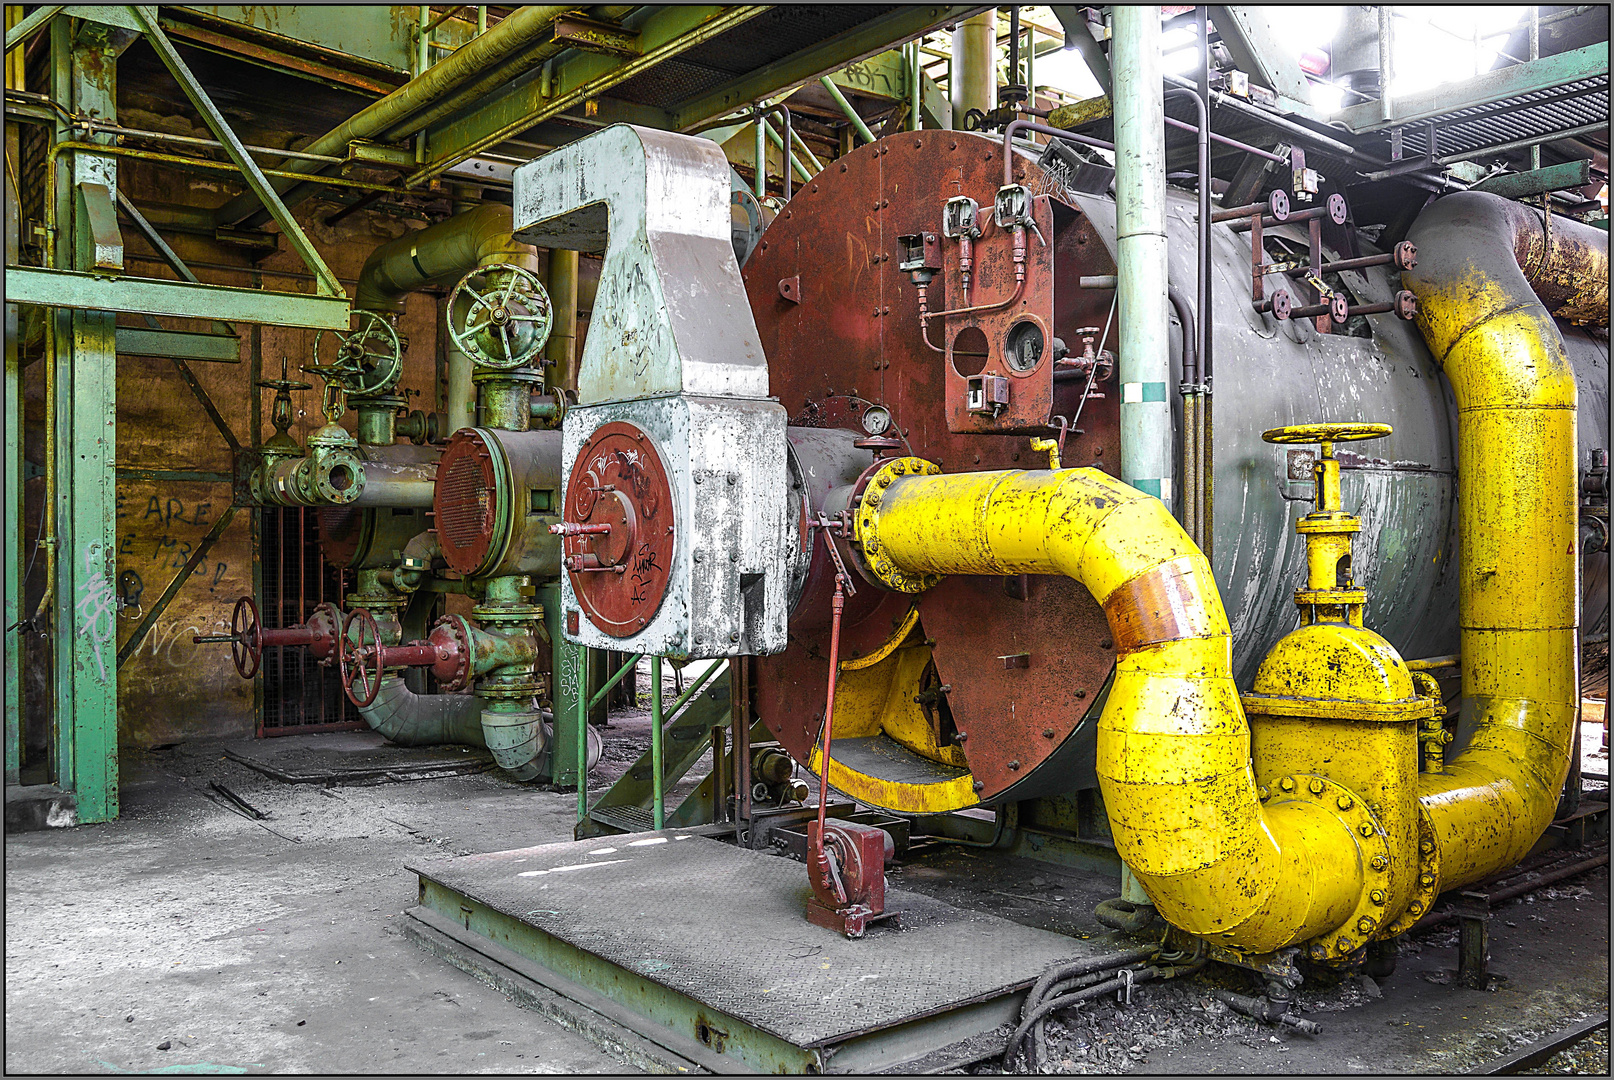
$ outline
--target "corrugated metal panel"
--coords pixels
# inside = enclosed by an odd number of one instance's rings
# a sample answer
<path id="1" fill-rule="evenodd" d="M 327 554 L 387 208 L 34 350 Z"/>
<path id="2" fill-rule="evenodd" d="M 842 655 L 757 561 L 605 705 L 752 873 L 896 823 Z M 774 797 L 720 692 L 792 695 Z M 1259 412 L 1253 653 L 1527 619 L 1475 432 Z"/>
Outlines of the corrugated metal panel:
<path id="1" fill-rule="evenodd" d="M 1430 127 L 1436 129 L 1436 156 L 1444 155 L 1542 135 L 1609 119 L 1609 77 L 1603 75 L 1575 81 L 1558 87 L 1464 109 L 1406 126 L 1403 130 L 1403 155 L 1420 156 L 1428 150 Z M 1388 134 L 1381 136 L 1387 155 Z"/>

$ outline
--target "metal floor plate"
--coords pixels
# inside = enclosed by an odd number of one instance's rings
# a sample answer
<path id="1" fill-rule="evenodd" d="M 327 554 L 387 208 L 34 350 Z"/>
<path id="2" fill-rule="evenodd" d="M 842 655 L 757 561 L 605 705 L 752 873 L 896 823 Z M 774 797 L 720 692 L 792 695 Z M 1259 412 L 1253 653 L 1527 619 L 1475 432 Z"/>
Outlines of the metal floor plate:
<path id="1" fill-rule="evenodd" d="M 641 976 L 800 1047 L 818 1047 L 1023 988 L 1054 963 L 1097 953 L 1105 947 L 965 910 L 911 892 L 888 890 L 887 910 L 901 911 L 900 929 L 878 925 L 856 942 L 806 922 L 804 911 L 809 892 L 805 866 L 790 859 L 741 849 L 675 829 L 462 857 L 449 865 L 411 871 Z"/>

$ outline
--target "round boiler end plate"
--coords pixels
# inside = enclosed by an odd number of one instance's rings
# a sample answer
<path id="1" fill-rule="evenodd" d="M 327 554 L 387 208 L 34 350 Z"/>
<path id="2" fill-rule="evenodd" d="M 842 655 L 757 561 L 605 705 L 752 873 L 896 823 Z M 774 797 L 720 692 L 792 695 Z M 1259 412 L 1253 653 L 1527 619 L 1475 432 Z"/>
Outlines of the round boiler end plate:
<path id="1" fill-rule="evenodd" d="M 650 436 L 631 423 L 616 421 L 601 426 L 582 444 L 572 468 L 564 505 L 565 520 L 572 524 L 603 527 L 565 537 L 564 556 L 577 602 L 594 625 L 612 637 L 627 638 L 641 631 L 657 613 L 667 592 L 676 542 L 674 499 L 666 470 Z"/>
<path id="2" fill-rule="evenodd" d="M 486 563 L 495 540 L 494 533 L 499 516 L 498 500 L 503 495 L 497 482 L 499 471 L 494 457 L 501 452 L 478 429 L 463 429 L 452 437 L 440 460 L 436 480 L 434 499 L 435 524 L 444 557 L 450 568 L 461 574 L 470 575 L 480 572 Z"/>

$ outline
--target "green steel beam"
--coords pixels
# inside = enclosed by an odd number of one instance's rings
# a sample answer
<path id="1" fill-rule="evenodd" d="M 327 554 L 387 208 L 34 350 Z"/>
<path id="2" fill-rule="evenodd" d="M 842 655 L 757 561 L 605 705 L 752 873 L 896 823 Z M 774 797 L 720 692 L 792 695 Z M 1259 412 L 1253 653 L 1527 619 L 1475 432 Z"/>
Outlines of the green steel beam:
<path id="1" fill-rule="evenodd" d="M 249 188 L 260 200 L 316 280 L 317 292 L 327 296 L 347 296 L 344 289 L 262 171 L 233 131 L 178 53 L 159 24 L 155 6 L 149 8 L 137 6 L 129 8 L 144 27 L 147 39 L 216 138 L 223 143 L 228 156 L 240 170 Z"/>
<path id="2" fill-rule="evenodd" d="M 734 79 L 671 110 L 674 130 L 686 129 L 787 88 L 843 68 L 856 61 L 891 49 L 894 43 L 905 41 L 942 26 L 988 9 L 975 5 L 899 5 L 888 13 L 869 20 L 834 37 Z"/>
<path id="3" fill-rule="evenodd" d="M 117 650 L 116 663 L 119 669 L 138 648 L 179 590 L 205 558 L 212 547 L 232 520 L 238 508 L 232 505 L 225 509 L 209 531 L 198 544 L 184 565 L 171 580 L 157 600 L 144 615 L 122 647 Z"/>
<path id="4" fill-rule="evenodd" d="M 116 348 L 119 355 L 148 356 L 193 361 L 239 364 L 241 343 L 239 338 L 230 335 L 152 328 L 116 327 Z"/>
<path id="5" fill-rule="evenodd" d="M 407 178 L 405 187 L 418 187 L 462 161 L 514 137 L 544 121 L 603 94 L 614 87 L 699 44 L 744 24 L 765 9 L 759 5 L 672 5 L 645 9 L 642 23 L 637 13 L 625 22 L 640 35 L 641 56 L 626 58 L 582 52 L 556 58 L 547 96 L 540 70 L 529 73 L 464 117 L 448 121 L 425 132 L 430 162 Z"/>
<path id="6" fill-rule="evenodd" d="M 202 283 L 128 197 L 120 191 L 117 195 L 118 204 L 144 238 L 170 268 L 184 280 L 194 284 Z M 234 336 L 236 331 L 227 323 L 215 320 L 213 329 L 216 334 Z"/>
<path id="7" fill-rule="evenodd" d="M 1590 183 L 1591 160 L 1579 160 L 1518 173 L 1509 173 L 1491 177 L 1474 186 L 1471 190 L 1487 192 L 1514 199 L 1581 187 Z"/>
<path id="8" fill-rule="evenodd" d="M 8 302 L 101 312 L 127 312 L 191 318 L 216 318 L 237 322 L 346 331 L 349 327 L 350 308 L 347 297 L 278 292 L 218 285 L 199 285 L 162 279 L 126 277 L 111 278 L 75 271 L 8 265 L 5 269 L 5 284 Z"/>
<path id="9" fill-rule="evenodd" d="M 873 143 L 877 139 L 866 123 L 856 111 L 832 79 L 826 75 L 819 80 L 821 84 L 842 111 L 853 127 L 866 143 Z"/>
<path id="10" fill-rule="evenodd" d="M 11 49 L 25 41 L 57 14 L 63 10 L 64 5 L 44 5 L 39 7 L 20 22 L 7 31 L 5 39 L 5 50 L 8 54 Z"/>
<path id="11" fill-rule="evenodd" d="M 1609 69 L 1609 47 L 1607 41 L 1478 75 L 1473 78 L 1393 98 L 1393 116 L 1382 118 L 1380 101 L 1371 101 L 1345 108 L 1335 119 L 1355 133 L 1373 132 L 1420 121 L 1534 92 L 1556 88 L 1578 80 L 1608 75 Z"/>

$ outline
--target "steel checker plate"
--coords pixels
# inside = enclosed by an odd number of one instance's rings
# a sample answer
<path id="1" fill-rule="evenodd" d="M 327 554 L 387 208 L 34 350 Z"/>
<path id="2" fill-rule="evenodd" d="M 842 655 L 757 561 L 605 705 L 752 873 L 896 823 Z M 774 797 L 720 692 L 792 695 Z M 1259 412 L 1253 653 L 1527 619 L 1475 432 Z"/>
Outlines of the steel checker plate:
<path id="1" fill-rule="evenodd" d="M 887 890 L 887 910 L 901 911 L 901 930 L 876 927 L 854 942 L 805 921 L 805 903 L 810 894 L 805 867 L 794 860 L 742 849 L 676 829 L 461 857 L 448 866 L 410 867 L 413 872 L 681 994 L 803 1048 L 820 1046 L 1024 988 L 1054 963 L 1109 951 L 1100 941 L 1082 941 L 959 908 L 901 889 Z M 564 869 L 597 862 L 589 869 Z"/>

